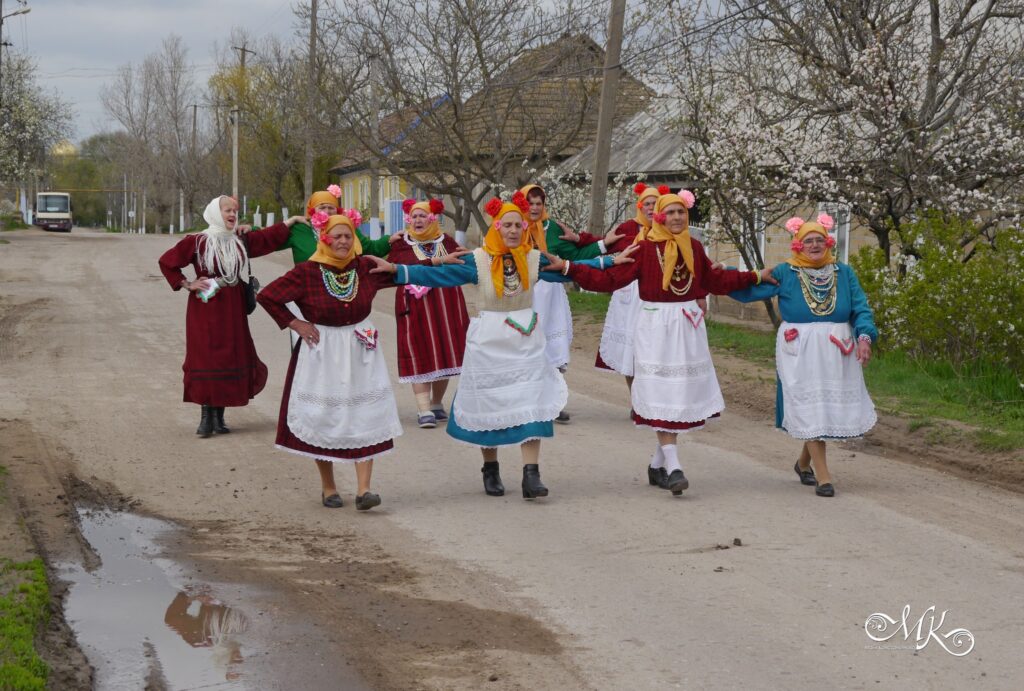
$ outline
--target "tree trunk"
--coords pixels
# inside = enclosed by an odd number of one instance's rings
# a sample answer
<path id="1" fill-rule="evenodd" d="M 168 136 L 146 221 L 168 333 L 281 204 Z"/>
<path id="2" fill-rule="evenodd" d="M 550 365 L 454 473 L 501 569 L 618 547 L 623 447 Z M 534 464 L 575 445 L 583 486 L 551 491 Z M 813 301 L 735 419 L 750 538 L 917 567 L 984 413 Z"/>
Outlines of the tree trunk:
<path id="1" fill-rule="evenodd" d="M 763 301 L 764 306 L 773 326 L 777 329 L 781 324 L 781 318 L 777 311 L 773 299 L 768 299 Z"/>

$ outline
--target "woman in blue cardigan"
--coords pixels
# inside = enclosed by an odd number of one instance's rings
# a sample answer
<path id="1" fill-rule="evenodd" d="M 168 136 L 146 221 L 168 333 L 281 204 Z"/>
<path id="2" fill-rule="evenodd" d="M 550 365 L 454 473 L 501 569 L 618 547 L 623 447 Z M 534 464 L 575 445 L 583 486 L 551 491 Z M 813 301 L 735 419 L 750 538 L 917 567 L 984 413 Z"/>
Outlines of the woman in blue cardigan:
<path id="1" fill-rule="evenodd" d="M 867 299 L 852 268 L 837 261 L 831 250 L 836 241 L 828 233 L 834 219 L 822 213 L 815 222 L 796 217 L 787 220 L 786 229 L 795 236 L 791 246 L 793 256 L 772 270 L 778 285 L 765 283 L 730 293 L 730 297 L 743 302 L 759 301 L 778 296 L 782 323 L 778 331 L 776 344 L 777 374 L 776 426 L 803 442 L 803 448 L 794 469 L 803 484 L 816 486 L 817 496 L 832 497 L 835 492 L 826 462 L 826 440 L 859 437 L 871 429 L 878 419 L 866 388 L 862 370 L 871 357 L 871 347 L 878 335 Z"/>

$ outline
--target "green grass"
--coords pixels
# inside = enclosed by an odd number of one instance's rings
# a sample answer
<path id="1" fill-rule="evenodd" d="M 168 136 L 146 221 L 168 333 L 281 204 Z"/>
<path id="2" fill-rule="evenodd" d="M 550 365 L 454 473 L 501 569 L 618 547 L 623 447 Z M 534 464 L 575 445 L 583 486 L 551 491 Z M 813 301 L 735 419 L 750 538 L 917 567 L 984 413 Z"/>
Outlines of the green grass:
<path id="1" fill-rule="evenodd" d="M 27 562 L 3 564 L 0 568 L 0 689 L 19 691 L 40 690 L 45 689 L 49 671 L 47 665 L 38 655 L 34 646 L 35 635 L 48 623 L 50 596 L 42 559 L 37 558 Z"/>
<path id="2" fill-rule="evenodd" d="M 5 231 L 11 230 L 26 229 L 31 227 L 13 216 L 0 216 L 0 230 Z"/>
<path id="3" fill-rule="evenodd" d="M 0 244 L 4 245 L 9 244 L 9 241 L 4 239 L 0 238 Z"/>
<path id="4" fill-rule="evenodd" d="M 603 322 L 607 310 L 611 295 L 606 293 L 592 293 L 573 290 L 568 293 L 569 302 L 573 314 L 590 318 L 590 319 Z"/>

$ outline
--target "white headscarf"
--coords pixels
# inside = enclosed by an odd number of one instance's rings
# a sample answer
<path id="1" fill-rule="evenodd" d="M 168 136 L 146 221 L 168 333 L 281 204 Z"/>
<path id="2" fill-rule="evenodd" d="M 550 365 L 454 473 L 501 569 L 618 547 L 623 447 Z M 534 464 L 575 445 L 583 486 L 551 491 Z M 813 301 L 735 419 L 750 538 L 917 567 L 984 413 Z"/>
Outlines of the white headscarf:
<path id="1" fill-rule="evenodd" d="M 203 237 L 199 243 L 197 249 L 200 266 L 211 274 L 220 274 L 228 284 L 236 283 L 248 259 L 244 244 L 233 232 L 225 227 L 220 205 L 221 200 L 225 196 L 218 196 L 211 201 L 204 210 L 203 218 L 209 225 L 202 233 Z"/>

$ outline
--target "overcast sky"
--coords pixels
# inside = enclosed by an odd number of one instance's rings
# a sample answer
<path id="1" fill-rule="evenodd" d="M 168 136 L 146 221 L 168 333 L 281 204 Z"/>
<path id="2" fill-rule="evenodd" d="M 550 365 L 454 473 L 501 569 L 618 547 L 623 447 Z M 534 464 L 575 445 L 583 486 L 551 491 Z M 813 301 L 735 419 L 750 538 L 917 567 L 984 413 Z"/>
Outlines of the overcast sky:
<path id="1" fill-rule="evenodd" d="M 138 64 L 149 54 L 158 50 L 162 39 L 172 33 L 179 35 L 188 48 L 190 61 L 197 66 L 196 79 L 201 85 L 213 71 L 213 50 L 215 42 L 225 43 L 233 26 L 243 26 L 255 39 L 274 33 L 284 38 L 291 35 L 294 19 L 291 0 L 29 0 L 30 14 L 9 18 L 3 25 L 4 34 L 14 50 L 30 54 L 37 61 L 39 82 L 45 90 L 57 90 L 74 108 L 74 141 L 78 142 L 96 132 L 115 128 L 105 114 L 99 98 L 100 87 L 111 82 L 117 68 L 129 62 Z M 17 0 L 3 0 L 3 15 L 19 8 Z"/>

